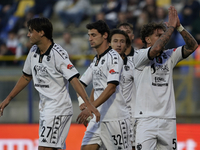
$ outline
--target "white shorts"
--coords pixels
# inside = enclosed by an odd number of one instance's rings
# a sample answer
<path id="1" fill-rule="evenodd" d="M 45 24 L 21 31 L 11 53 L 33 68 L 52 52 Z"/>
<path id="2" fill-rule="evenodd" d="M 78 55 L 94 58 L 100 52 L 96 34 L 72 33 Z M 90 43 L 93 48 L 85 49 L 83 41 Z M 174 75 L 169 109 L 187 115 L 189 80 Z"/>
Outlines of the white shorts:
<path id="1" fill-rule="evenodd" d="M 50 147 L 56 148 L 60 148 L 63 149 L 66 139 L 66 138 L 68 134 L 71 123 L 72 117 L 72 115 L 61 115 L 59 116 L 40 116 L 40 120 L 39 125 L 40 123 L 39 130 L 39 146 Z"/>
<path id="2" fill-rule="evenodd" d="M 94 119 L 92 119 L 89 124 L 85 133 L 82 143 L 82 145 L 85 145 L 98 144 L 100 147 L 103 143 L 107 150 L 132 150 L 131 142 L 130 137 L 130 119 L 124 119 L 117 121 L 113 121 L 97 123 L 92 120 Z"/>
<path id="3" fill-rule="evenodd" d="M 176 120 L 174 119 L 168 119 L 156 118 L 150 117 L 152 118 L 144 118 L 136 119 L 136 150 L 156 150 L 154 149 L 163 150 L 176 150 L 177 148 L 177 143 L 176 124 Z"/>

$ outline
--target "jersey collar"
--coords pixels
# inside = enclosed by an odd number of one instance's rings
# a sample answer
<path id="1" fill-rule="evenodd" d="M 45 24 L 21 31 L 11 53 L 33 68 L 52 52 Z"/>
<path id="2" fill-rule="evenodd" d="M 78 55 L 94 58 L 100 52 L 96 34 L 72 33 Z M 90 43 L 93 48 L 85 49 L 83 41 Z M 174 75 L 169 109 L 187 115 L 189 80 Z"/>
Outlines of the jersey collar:
<path id="1" fill-rule="evenodd" d="M 131 47 L 131 52 L 126 56 L 134 56 L 134 49 L 135 48 Z"/>
<path id="2" fill-rule="evenodd" d="M 128 65 L 127 64 L 128 59 L 126 55 L 124 53 L 125 56 L 123 60 L 124 64 L 124 65 Z"/>
<path id="3" fill-rule="evenodd" d="M 49 55 L 52 48 L 53 48 L 54 44 L 55 43 L 52 43 L 44 54 L 41 55 Z M 40 50 L 41 49 L 37 48 L 36 53 L 39 54 L 40 54 Z"/>
<path id="4" fill-rule="evenodd" d="M 99 59 L 112 49 L 109 45 L 109 48 L 106 50 L 101 54 L 99 56 Z M 94 57 L 97 57 L 98 59 L 97 55 Z"/>

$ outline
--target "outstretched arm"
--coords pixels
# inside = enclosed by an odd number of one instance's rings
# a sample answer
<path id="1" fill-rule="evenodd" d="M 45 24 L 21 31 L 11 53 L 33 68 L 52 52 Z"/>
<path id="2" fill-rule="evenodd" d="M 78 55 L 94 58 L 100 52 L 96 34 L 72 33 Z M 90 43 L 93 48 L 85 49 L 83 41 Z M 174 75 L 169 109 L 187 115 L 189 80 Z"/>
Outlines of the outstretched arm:
<path id="1" fill-rule="evenodd" d="M 78 79 L 79 78 L 74 77 L 70 82 L 73 87 L 78 94 L 79 95 L 81 96 L 87 106 L 88 109 L 95 114 L 96 118 L 97 123 L 100 119 L 100 114 L 99 112 L 90 102 L 86 92 L 82 85 Z M 86 118 L 89 116 L 84 115 L 86 116 L 82 118 Z M 90 112 L 90 116 L 92 116 L 92 115 Z"/>
<path id="2" fill-rule="evenodd" d="M 25 88 L 32 79 L 32 76 L 30 76 L 22 75 L 13 89 L 3 102 L 0 104 L 0 116 L 4 115 L 3 114 L 3 111 L 5 107 L 9 104 L 12 99 Z"/>

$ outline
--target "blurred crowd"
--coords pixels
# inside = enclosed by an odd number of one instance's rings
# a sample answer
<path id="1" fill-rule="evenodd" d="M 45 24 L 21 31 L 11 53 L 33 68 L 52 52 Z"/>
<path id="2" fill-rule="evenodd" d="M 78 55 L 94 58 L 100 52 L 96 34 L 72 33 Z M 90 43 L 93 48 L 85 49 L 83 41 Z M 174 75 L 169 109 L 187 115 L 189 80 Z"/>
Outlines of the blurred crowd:
<path id="1" fill-rule="evenodd" d="M 135 37 L 132 45 L 137 49 L 143 47 L 140 37 L 140 29 L 142 25 L 152 21 L 161 22 L 161 21 L 165 22 L 167 19 L 167 13 L 169 5 L 174 5 L 178 11 L 181 24 L 194 36 L 200 45 L 200 0 L 1 0 L 0 3 L 0 58 L 5 55 L 8 56 L 14 56 L 17 61 L 0 61 L 0 65 L 18 65 L 22 64 L 16 59 L 27 54 L 31 46 L 27 38 L 27 32 L 26 23 L 30 18 L 41 16 L 49 18 L 51 20 L 53 15 L 57 16 L 63 25 L 65 30 L 63 33 L 61 45 L 67 50 L 70 56 L 84 54 L 80 47 L 71 41 L 74 33 L 66 32 L 69 26 L 73 26 L 75 30 L 79 29 L 82 22 L 87 19 L 90 23 L 100 19 L 105 21 L 111 29 L 116 28 L 117 24 L 124 22 L 128 22 L 133 24 Z M 185 43 L 179 34 L 175 32 L 172 37 L 172 40 L 168 43 L 169 48 L 176 47 Z M 99 5 L 99 10 L 92 6 Z"/>

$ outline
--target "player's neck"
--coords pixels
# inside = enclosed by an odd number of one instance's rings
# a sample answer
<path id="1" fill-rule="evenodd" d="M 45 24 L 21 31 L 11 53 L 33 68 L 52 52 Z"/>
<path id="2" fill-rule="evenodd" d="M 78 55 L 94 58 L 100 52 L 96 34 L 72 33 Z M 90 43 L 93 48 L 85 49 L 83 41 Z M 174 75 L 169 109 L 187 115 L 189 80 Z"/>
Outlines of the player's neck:
<path id="1" fill-rule="evenodd" d="M 40 51 L 40 54 L 44 54 L 48 49 L 52 43 L 52 41 L 48 39 L 44 41 L 37 45 Z"/>
<path id="2" fill-rule="evenodd" d="M 109 45 L 106 41 L 105 43 L 102 43 L 97 49 L 96 47 L 97 54 L 98 56 L 105 52 L 109 47 Z"/>
<path id="3" fill-rule="evenodd" d="M 129 55 L 131 51 L 131 48 L 133 47 L 130 46 L 126 49 L 125 54 L 125 55 Z"/>

